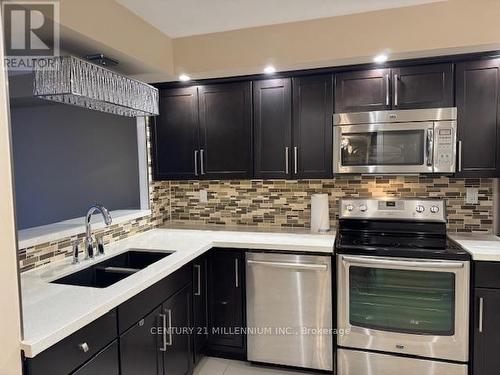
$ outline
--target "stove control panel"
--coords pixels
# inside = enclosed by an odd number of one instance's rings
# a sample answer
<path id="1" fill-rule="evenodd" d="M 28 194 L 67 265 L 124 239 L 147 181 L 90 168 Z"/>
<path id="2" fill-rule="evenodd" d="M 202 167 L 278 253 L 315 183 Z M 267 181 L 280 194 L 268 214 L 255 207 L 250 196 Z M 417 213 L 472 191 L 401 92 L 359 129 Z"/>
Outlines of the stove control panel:
<path id="1" fill-rule="evenodd" d="M 413 220 L 414 221 L 431 221 L 446 222 L 446 213 L 445 204 L 444 200 L 434 199 L 369 199 L 351 198 L 353 199 L 342 199 L 340 202 L 340 218 L 361 219 Z"/>

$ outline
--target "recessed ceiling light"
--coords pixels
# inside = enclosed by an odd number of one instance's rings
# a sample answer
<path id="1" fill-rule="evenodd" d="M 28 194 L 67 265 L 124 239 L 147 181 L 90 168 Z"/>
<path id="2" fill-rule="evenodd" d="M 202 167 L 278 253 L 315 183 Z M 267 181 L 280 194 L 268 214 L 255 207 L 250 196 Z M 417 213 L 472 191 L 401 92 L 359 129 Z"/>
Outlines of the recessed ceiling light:
<path id="1" fill-rule="evenodd" d="M 187 81 L 191 80 L 191 77 L 186 74 L 182 74 L 179 76 L 179 80 L 184 82 Z"/>
<path id="2" fill-rule="evenodd" d="M 388 55 L 386 54 L 380 54 L 376 56 L 375 56 L 373 60 L 376 63 L 383 63 L 387 61 L 388 59 Z"/>
<path id="3" fill-rule="evenodd" d="M 274 66 L 270 65 L 269 65 L 264 68 L 264 73 L 267 74 L 272 74 L 276 72 L 276 70 Z"/>

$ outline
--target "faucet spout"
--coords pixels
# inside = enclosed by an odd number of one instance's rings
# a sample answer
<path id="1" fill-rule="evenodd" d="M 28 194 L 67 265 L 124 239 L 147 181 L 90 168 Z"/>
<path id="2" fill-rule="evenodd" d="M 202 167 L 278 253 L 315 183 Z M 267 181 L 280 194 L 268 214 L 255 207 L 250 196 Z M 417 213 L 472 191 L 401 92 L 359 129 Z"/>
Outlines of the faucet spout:
<path id="1" fill-rule="evenodd" d="M 99 212 L 103 217 L 104 221 L 107 226 L 111 225 L 112 221 L 112 218 L 107 209 L 103 205 L 99 204 L 94 204 L 89 208 L 87 212 L 85 221 L 86 229 L 86 244 L 87 258 L 94 258 L 94 246 L 92 237 L 91 218 L 94 213 Z"/>

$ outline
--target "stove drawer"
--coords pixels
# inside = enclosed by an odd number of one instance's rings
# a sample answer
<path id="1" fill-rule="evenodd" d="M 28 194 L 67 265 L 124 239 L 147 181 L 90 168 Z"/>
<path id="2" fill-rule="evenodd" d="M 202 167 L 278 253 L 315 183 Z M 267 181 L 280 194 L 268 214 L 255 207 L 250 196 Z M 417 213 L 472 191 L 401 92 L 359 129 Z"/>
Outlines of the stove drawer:
<path id="1" fill-rule="evenodd" d="M 474 283 L 474 287 L 500 289 L 500 262 L 484 262 L 480 261 L 474 263 L 475 270 Z"/>
<path id="2" fill-rule="evenodd" d="M 420 359 L 395 356 L 369 352 L 358 351 L 352 350 L 338 349 L 338 362 L 337 375 L 383 374 L 384 375 L 401 375 L 404 371 L 404 375 L 468 375 L 468 366 L 465 364 L 459 364 Z"/>

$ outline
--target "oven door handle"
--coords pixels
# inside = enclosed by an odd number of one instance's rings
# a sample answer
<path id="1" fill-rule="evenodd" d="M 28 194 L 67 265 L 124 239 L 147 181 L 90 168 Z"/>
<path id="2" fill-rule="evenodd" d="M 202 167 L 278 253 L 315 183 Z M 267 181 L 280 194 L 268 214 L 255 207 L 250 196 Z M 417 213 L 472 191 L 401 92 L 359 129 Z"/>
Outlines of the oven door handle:
<path id="1" fill-rule="evenodd" d="M 346 256 L 342 256 L 342 260 L 352 263 L 373 265 L 386 266 L 399 266 L 411 268 L 427 268 L 431 267 L 434 269 L 459 269 L 464 267 L 464 263 L 460 262 L 432 261 L 428 261 L 400 260 L 395 260 L 387 258 L 379 258 L 363 257 L 365 258 Z"/>

